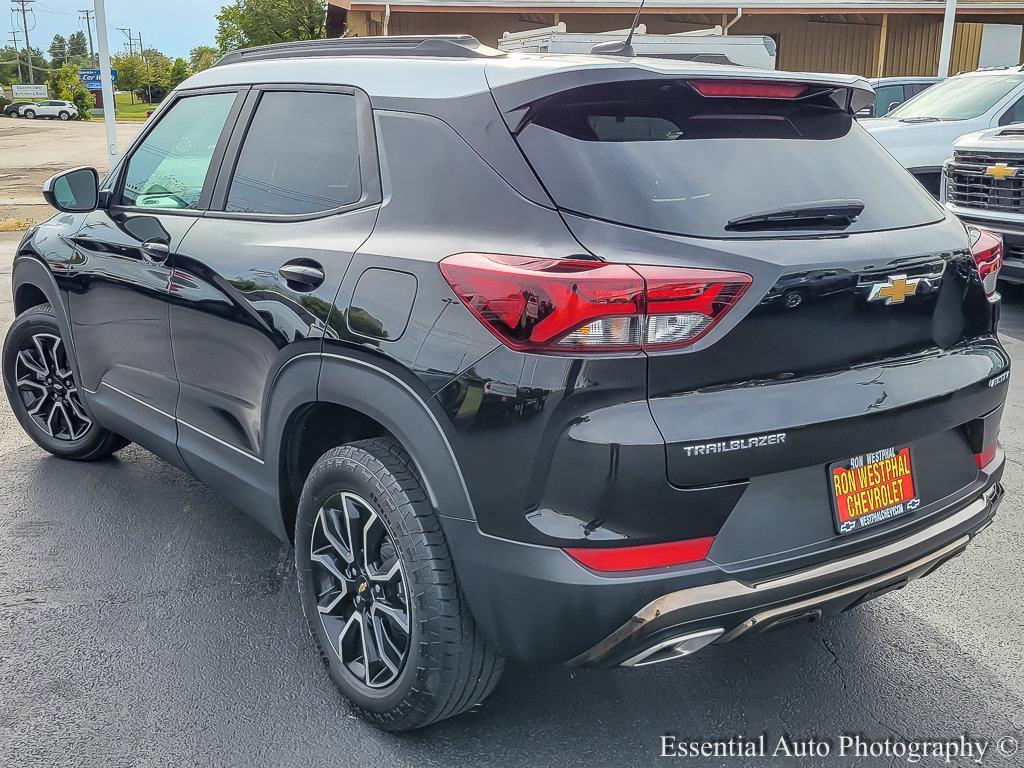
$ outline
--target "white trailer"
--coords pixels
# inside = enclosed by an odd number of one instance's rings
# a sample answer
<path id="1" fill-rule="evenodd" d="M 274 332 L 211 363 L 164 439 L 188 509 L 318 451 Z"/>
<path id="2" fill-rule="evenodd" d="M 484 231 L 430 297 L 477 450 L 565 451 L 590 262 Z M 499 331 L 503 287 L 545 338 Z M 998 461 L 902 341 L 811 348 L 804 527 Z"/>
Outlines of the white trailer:
<path id="1" fill-rule="evenodd" d="M 776 64 L 776 43 L 771 37 L 758 35 L 724 35 L 720 25 L 709 29 L 673 34 L 647 34 L 645 24 L 639 24 L 632 40 L 632 46 L 638 56 L 690 60 L 708 63 L 731 64 L 775 70 Z M 498 42 L 498 49 L 508 52 L 570 53 L 587 54 L 596 44 L 623 40 L 629 30 L 618 30 L 600 33 L 569 33 L 564 22 L 555 26 L 521 32 L 505 32 Z"/>

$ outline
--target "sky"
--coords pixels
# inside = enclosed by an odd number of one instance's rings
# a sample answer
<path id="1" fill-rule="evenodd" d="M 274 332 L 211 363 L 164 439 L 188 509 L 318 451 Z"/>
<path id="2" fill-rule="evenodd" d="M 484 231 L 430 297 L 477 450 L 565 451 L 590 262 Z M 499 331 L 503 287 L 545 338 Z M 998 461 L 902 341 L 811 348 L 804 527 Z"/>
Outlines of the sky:
<path id="1" fill-rule="evenodd" d="M 146 48 L 156 48 L 172 58 L 179 57 L 187 58 L 192 47 L 204 44 L 213 44 L 216 30 L 215 14 L 227 0 L 105 0 L 108 31 L 108 38 L 111 54 L 127 49 L 127 38 L 118 28 L 131 28 L 133 37 L 141 33 Z M 32 46 L 46 52 L 54 35 L 61 34 L 66 37 L 76 31 L 85 29 L 79 10 L 93 8 L 93 0 L 36 0 L 29 5 L 32 11 L 29 16 L 29 38 Z M 9 43 L 11 30 L 19 31 L 19 43 L 24 46 L 21 13 L 12 9 L 0 29 L 4 41 Z M 10 0 L 1 0 L 6 6 Z"/>

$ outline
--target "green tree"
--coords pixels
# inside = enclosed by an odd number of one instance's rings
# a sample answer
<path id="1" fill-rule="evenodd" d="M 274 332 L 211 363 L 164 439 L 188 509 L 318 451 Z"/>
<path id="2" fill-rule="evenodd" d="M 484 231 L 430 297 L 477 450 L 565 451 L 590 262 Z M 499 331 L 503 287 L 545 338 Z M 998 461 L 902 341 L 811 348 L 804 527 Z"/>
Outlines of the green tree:
<path id="1" fill-rule="evenodd" d="M 77 31 L 68 37 L 67 44 L 67 51 L 69 59 L 80 58 L 88 58 L 89 54 L 88 45 L 85 33 L 81 31 Z"/>
<path id="2" fill-rule="evenodd" d="M 189 64 L 183 58 L 179 57 L 174 60 L 170 70 L 170 84 L 171 88 L 177 87 L 182 82 L 190 76 Z"/>
<path id="3" fill-rule="evenodd" d="M 34 78 L 36 83 L 41 83 L 45 82 L 50 65 L 40 49 L 33 47 L 31 50 L 31 60 L 34 71 Z M 22 63 L 23 75 L 22 82 L 29 82 L 28 71 L 26 65 L 26 49 L 21 49 L 20 58 Z"/>
<path id="4" fill-rule="evenodd" d="M 221 54 L 218 48 L 203 45 L 195 47 L 190 51 L 189 62 L 190 70 L 194 73 L 200 72 L 213 66 L 219 58 Z"/>
<path id="5" fill-rule="evenodd" d="M 46 81 L 51 98 L 72 101 L 76 106 L 82 119 L 87 121 L 91 117 L 88 111 L 95 107 L 95 99 L 93 95 L 79 79 L 78 68 L 75 64 L 66 64 L 50 71 Z"/>
<path id="6" fill-rule="evenodd" d="M 13 46 L 7 45 L 0 49 L 0 85 L 6 86 L 20 82 L 18 62 L 19 53 Z M 22 61 L 22 76 L 24 76 L 24 64 Z"/>
<path id="7" fill-rule="evenodd" d="M 135 95 L 141 91 L 145 83 L 145 63 L 139 54 L 117 54 L 111 58 L 112 67 L 118 71 L 117 86 L 119 90 L 126 91 L 130 94 L 132 104 L 134 104 Z"/>
<path id="8" fill-rule="evenodd" d="M 155 49 L 147 49 L 142 52 L 143 68 L 143 83 L 139 94 L 144 94 L 148 101 L 155 103 L 161 101 L 171 88 L 171 76 L 172 62 L 167 56 Z"/>
<path id="9" fill-rule="evenodd" d="M 53 38 L 49 48 L 49 54 L 55 68 L 67 63 L 68 53 L 68 42 L 63 35 L 57 34 Z"/>
<path id="10" fill-rule="evenodd" d="M 326 0 L 235 0 L 221 8 L 217 15 L 218 27 L 216 42 L 222 51 L 288 41 L 318 39 L 325 37 Z"/>

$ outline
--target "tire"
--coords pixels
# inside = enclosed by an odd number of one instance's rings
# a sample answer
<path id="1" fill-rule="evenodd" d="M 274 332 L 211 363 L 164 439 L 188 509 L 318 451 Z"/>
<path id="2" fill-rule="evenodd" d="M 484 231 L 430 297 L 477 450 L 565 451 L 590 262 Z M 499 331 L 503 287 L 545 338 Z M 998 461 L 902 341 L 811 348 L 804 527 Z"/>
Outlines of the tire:
<path id="1" fill-rule="evenodd" d="M 796 309 L 804 303 L 805 297 L 801 291 L 797 290 L 792 290 L 785 293 L 783 297 L 783 305 L 788 309 Z"/>
<path id="2" fill-rule="evenodd" d="M 35 111 L 30 109 L 24 111 L 24 117 L 28 119 L 34 119 L 36 115 Z"/>
<path id="3" fill-rule="evenodd" d="M 12 409 L 25 431 L 41 448 L 58 457 L 82 461 L 91 461 L 105 458 L 129 444 L 128 440 L 96 424 L 80 396 L 78 384 L 74 379 L 63 338 L 50 305 L 44 304 L 26 310 L 17 317 L 9 328 L 2 350 L 2 368 L 5 390 Z M 20 355 L 27 350 L 27 358 Z M 18 381 L 25 382 L 20 388 Z"/>
<path id="4" fill-rule="evenodd" d="M 66 121 L 70 119 L 70 114 L 66 111 L 63 111 L 59 112 L 58 117 L 61 121 Z"/>
<path id="5" fill-rule="evenodd" d="M 297 515 L 295 545 L 299 592 L 310 633 L 332 680 L 362 718 L 388 731 L 409 731 L 460 714 L 484 700 L 494 688 L 504 668 L 504 659 L 494 652 L 478 630 L 464 598 L 437 515 L 432 508 L 410 457 L 393 438 L 374 438 L 334 448 L 317 460 L 303 488 Z M 379 648 L 389 648 L 390 663 L 375 662 L 354 616 L 360 612 L 375 631 L 369 642 Z M 400 622 L 390 618 L 403 610 L 408 632 L 403 636 Z M 390 583 L 380 584 L 381 572 L 394 572 L 399 563 Z M 365 558 L 344 542 L 358 541 Z M 340 553 L 349 551 L 348 562 L 359 563 L 360 576 Z M 350 521 L 347 533 L 341 526 L 345 510 Z M 346 581 L 333 576 L 347 569 Z M 332 530 L 339 545 L 334 545 L 327 534 Z M 351 535 L 358 525 L 364 535 Z"/>

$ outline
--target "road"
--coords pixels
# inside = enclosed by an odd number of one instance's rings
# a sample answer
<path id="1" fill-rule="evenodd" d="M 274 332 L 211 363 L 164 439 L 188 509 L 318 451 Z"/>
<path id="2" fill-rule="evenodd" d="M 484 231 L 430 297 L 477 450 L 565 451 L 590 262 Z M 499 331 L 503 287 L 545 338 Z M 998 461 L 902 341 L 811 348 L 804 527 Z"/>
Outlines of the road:
<path id="1" fill-rule="evenodd" d="M 927 579 L 847 614 L 702 653 L 684 662 L 638 670 L 572 671 L 561 668 L 510 668 L 493 696 L 479 710 L 421 733 L 399 736 L 378 733 L 353 717 L 324 674 L 305 629 L 295 589 L 292 552 L 235 509 L 185 475 L 135 446 L 100 464 L 73 464 L 49 457 L 28 441 L 3 401 L 0 420 L 0 766 L 473 766 L 635 766 L 656 764 L 662 734 L 699 738 L 760 735 L 837 740 L 843 732 L 903 739 L 1024 736 L 1024 636 L 1021 513 L 1024 377 L 1017 375 L 1003 421 L 1002 439 L 1010 461 L 1005 477 L 1008 493 L 997 520 L 968 552 Z M 1024 294 L 1012 292 L 1005 301 L 1005 343 L 1016 360 L 1024 360 Z M 11 321 L 9 275 L 16 238 L 0 235 L 0 331 Z M 856 762 L 833 755 L 800 765 L 907 765 L 895 758 Z M 782 765 L 772 759 L 687 760 L 677 765 Z M 1022 758 L 1003 758 L 992 748 L 983 765 L 1020 766 Z"/>
<path id="2" fill-rule="evenodd" d="M 40 221 L 48 217 L 47 209 L 40 195 L 41 184 L 48 177 L 62 170 L 78 166 L 92 166 L 104 173 L 107 169 L 107 162 L 105 130 L 102 120 L 61 122 L 57 120 L 0 118 L 0 223 L 7 219 L 26 219 Z M 119 149 L 124 150 L 140 131 L 144 123 L 117 123 Z M 41 164 L 39 158 L 46 158 L 46 162 Z"/>

